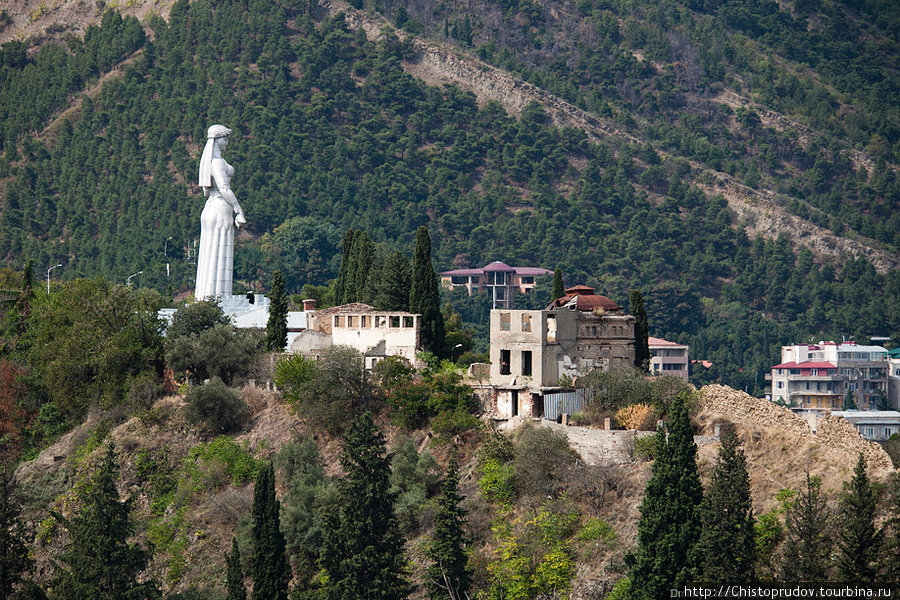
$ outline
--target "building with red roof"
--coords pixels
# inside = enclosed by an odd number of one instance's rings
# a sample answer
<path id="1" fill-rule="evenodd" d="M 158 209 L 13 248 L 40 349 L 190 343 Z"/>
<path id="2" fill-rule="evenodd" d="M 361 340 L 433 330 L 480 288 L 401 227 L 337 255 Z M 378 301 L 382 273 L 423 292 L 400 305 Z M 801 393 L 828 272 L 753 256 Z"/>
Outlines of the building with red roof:
<path id="1" fill-rule="evenodd" d="M 492 308 L 501 307 L 509 308 L 513 306 L 514 296 L 518 293 L 527 294 L 534 288 L 537 277 L 552 274 L 550 270 L 534 267 L 512 267 L 500 261 L 495 261 L 483 267 L 472 269 L 456 269 L 440 273 L 442 285 L 450 289 L 464 286 L 470 296 L 478 290 L 485 289 L 492 296 Z"/>

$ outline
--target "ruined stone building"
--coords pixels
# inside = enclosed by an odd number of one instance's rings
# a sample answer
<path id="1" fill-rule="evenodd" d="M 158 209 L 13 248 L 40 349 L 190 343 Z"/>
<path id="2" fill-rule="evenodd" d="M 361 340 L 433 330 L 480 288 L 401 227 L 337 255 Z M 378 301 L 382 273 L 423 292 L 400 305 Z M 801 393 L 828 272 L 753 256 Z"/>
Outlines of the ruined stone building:
<path id="1" fill-rule="evenodd" d="M 580 377 L 595 369 L 605 369 L 634 365 L 634 317 L 624 313 L 623 308 L 607 297 L 596 294 L 594 289 L 583 285 L 567 289 L 565 296 L 556 300 L 543 310 L 518 310 L 496 309 L 491 311 L 490 334 L 491 383 L 496 389 L 496 413 L 502 417 L 513 417 L 521 414 L 540 415 L 542 410 L 541 399 L 545 392 L 559 390 L 560 379 Z"/>

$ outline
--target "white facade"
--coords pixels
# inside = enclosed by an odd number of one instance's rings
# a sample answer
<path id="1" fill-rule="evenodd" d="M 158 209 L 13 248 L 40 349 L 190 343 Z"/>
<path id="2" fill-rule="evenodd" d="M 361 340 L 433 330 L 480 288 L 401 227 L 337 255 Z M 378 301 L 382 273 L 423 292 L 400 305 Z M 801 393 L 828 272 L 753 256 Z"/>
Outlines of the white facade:
<path id="1" fill-rule="evenodd" d="M 879 401 L 883 395 L 891 406 L 896 406 L 897 398 L 892 397 L 889 382 L 888 350 L 880 346 L 865 346 L 850 342 L 820 342 L 816 344 L 801 344 L 782 347 L 782 363 L 773 366 L 767 378 L 772 381 L 771 399 L 790 405 L 799 410 L 840 410 L 848 392 L 852 395 L 857 408 L 864 411 L 877 410 Z"/>
<path id="2" fill-rule="evenodd" d="M 900 412 L 896 411 L 831 411 L 832 415 L 842 417 L 854 425 L 864 439 L 875 441 L 885 441 L 892 435 L 896 433 L 900 434 Z"/>
<path id="3" fill-rule="evenodd" d="M 648 337 L 648 346 L 651 354 L 650 365 L 650 372 L 655 375 L 669 375 L 679 377 L 685 381 L 689 380 L 689 346 L 672 342 L 660 338 Z"/>

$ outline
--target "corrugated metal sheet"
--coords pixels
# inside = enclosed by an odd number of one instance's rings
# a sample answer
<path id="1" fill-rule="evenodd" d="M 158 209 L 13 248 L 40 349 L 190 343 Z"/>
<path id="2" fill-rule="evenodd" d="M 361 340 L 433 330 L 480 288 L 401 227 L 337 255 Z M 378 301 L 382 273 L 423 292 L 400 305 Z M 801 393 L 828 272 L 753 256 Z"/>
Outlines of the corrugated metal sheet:
<path id="1" fill-rule="evenodd" d="M 570 415 L 580 411 L 582 407 L 592 399 L 593 391 L 591 388 L 583 388 L 572 391 L 543 394 L 543 418 L 554 421 L 558 419 L 559 415 L 564 413 Z"/>

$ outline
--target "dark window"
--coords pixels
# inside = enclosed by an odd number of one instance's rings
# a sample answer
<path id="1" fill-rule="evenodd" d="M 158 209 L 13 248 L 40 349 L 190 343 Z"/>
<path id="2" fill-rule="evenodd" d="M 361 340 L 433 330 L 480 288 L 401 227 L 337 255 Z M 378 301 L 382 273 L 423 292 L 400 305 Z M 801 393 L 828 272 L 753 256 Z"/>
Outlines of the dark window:
<path id="1" fill-rule="evenodd" d="M 522 351 L 522 374 L 526 376 L 532 375 L 532 351 Z"/>
<path id="2" fill-rule="evenodd" d="M 500 374 L 507 375 L 511 373 L 510 368 L 510 361 L 511 351 L 500 349 Z"/>

